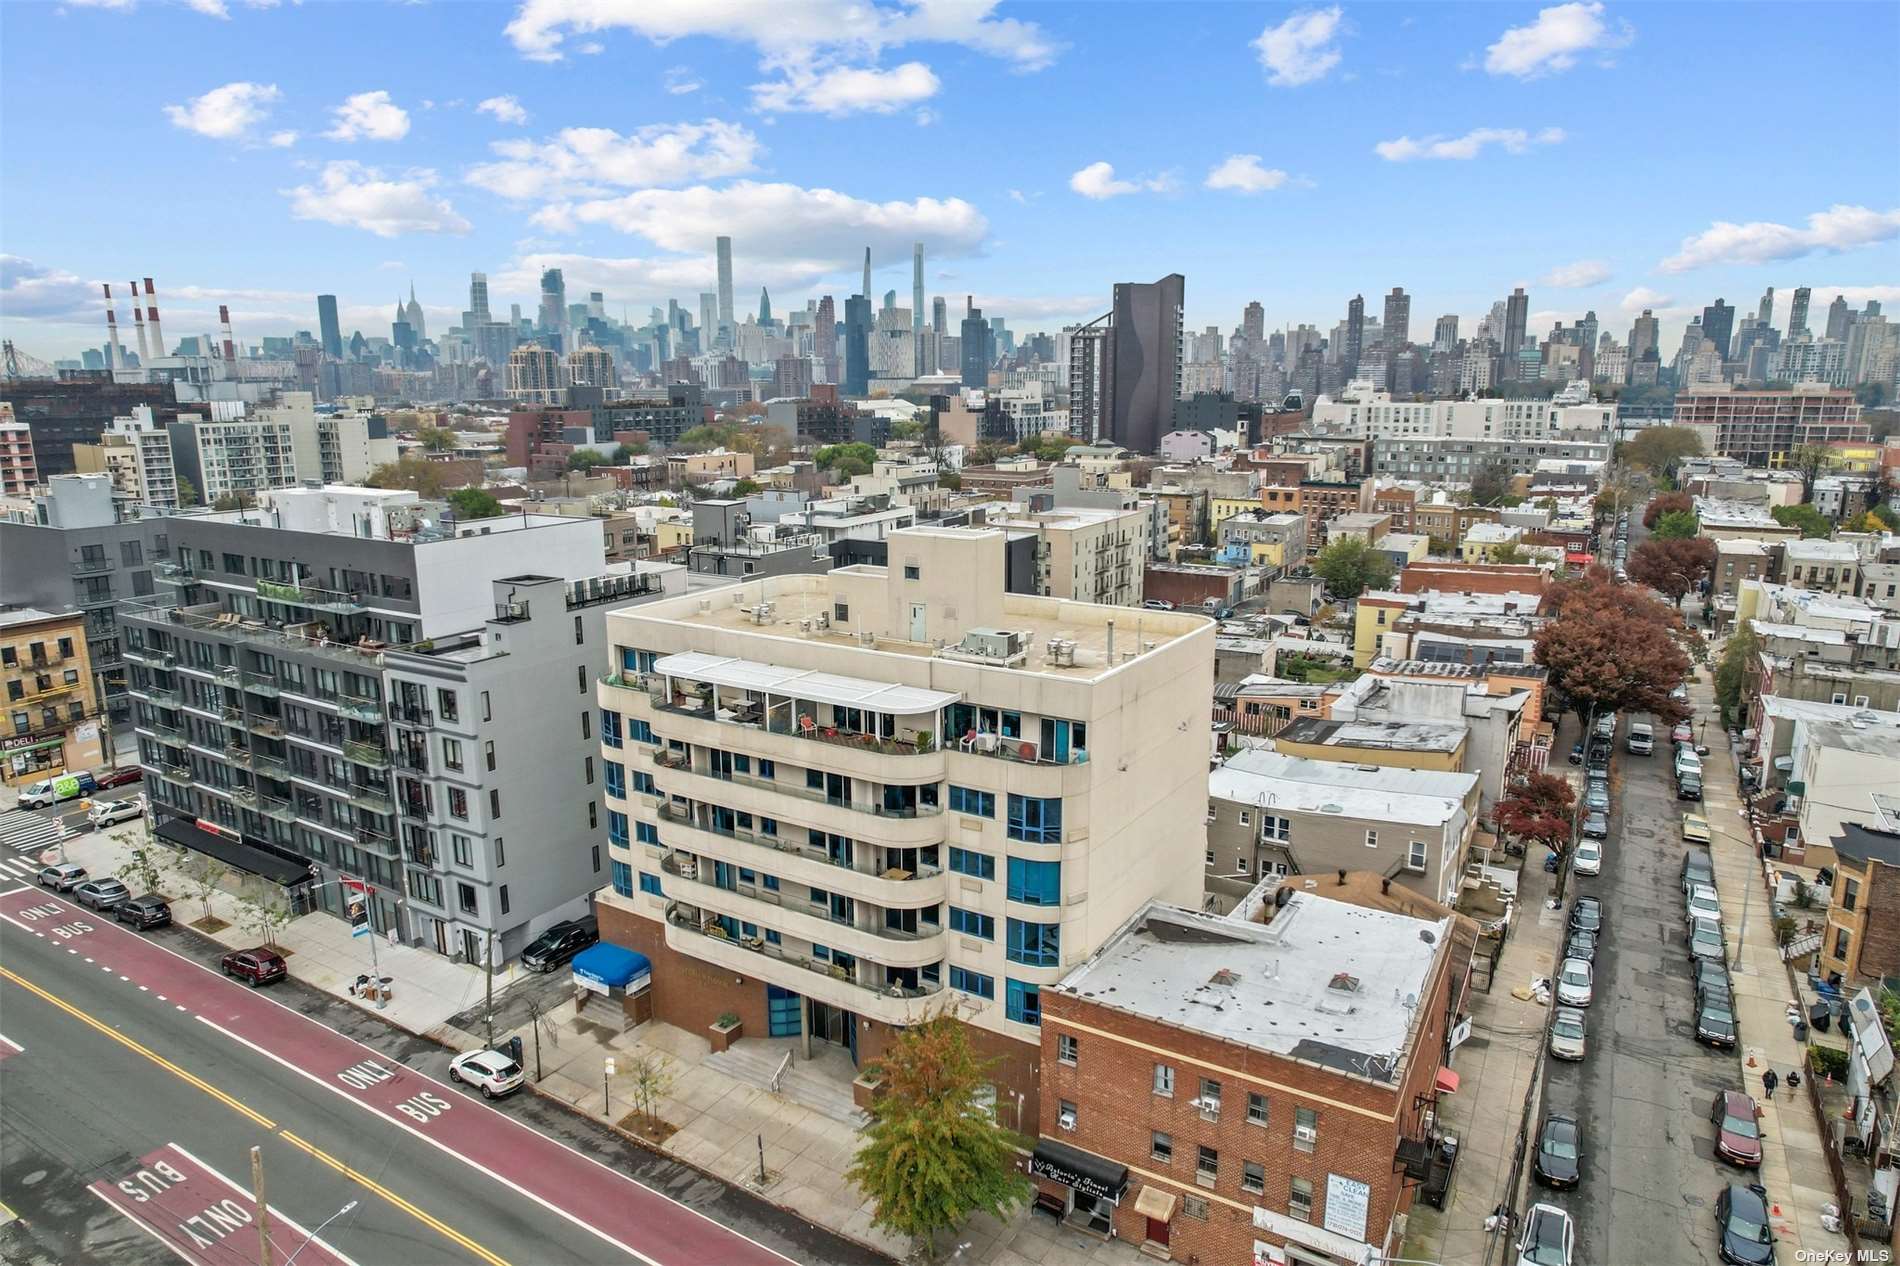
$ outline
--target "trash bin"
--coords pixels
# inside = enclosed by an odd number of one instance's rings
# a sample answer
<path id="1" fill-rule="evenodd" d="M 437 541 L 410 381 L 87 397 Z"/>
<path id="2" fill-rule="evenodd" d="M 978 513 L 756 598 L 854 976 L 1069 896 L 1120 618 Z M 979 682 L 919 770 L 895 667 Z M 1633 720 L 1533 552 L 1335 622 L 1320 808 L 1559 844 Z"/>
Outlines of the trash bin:
<path id="1" fill-rule="evenodd" d="M 1830 1031 L 1832 1010 L 1831 1004 L 1824 1002 L 1817 1002 L 1809 1007 L 1809 1022 L 1816 1031 L 1825 1032 Z"/>
<path id="2" fill-rule="evenodd" d="M 506 1044 L 506 1048 L 510 1057 L 517 1065 L 521 1065 L 523 1061 L 523 1043 L 520 1036 L 516 1035 L 508 1038 Z"/>
<path id="3" fill-rule="evenodd" d="M 1807 1043 L 1809 1036 L 1809 1024 L 1804 1020 L 1797 1020 L 1793 1026 L 1793 1035 L 1797 1043 Z"/>

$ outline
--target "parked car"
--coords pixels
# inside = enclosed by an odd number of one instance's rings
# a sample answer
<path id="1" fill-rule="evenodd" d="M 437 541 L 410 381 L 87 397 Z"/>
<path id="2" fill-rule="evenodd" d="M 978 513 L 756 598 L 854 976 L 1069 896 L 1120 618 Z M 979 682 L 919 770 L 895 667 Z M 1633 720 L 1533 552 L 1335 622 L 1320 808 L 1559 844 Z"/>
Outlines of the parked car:
<path id="1" fill-rule="evenodd" d="M 138 820 L 143 817 L 144 809 L 142 798 L 136 796 L 125 800 L 102 800 L 94 802 L 88 812 L 88 819 L 96 830 L 121 822 Z"/>
<path id="2" fill-rule="evenodd" d="M 157 927 L 169 926 L 172 922 L 172 914 L 168 903 L 155 893 L 132 897 L 118 905 L 113 913 L 116 919 L 142 930 Z"/>
<path id="3" fill-rule="evenodd" d="M 1774 1239 L 1770 1223 L 1765 1189 L 1761 1184 L 1726 1184 L 1716 1201 L 1715 1216 L 1719 1234 L 1718 1251 L 1721 1261 L 1739 1266 L 1770 1266 L 1775 1260 Z"/>
<path id="4" fill-rule="evenodd" d="M 77 884 L 72 891 L 73 899 L 79 904 L 102 912 L 114 909 L 131 895 L 126 886 L 114 876 Z"/>
<path id="5" fill-rule="evenodd" d="M 226 953 L 221 960 L 223 975 L 243 980 L 253 988 L 283 979 L 287 976 L 287 963 L 279 953 L 265 946 Z"/>
<path id="6" fill-rule="evenodd" d="M 1708 853 L 1693 849 L 1685 852 L 1680 873 L 1682 887 L 1685 898 L 1695 885 L 1714 885 L 1712 862 Z"/>
<path id="7" fill-rule="evenodd" d="M 1726 953 L 1721 931 L 1719 925 L 1706 919 L 1696 920 L 1688 936 L 1689 954 L 1692 959 L 1703 959 L 1722 960 Z"/>
<path id="8" fill-rule="evenodd" d="M 1652 726 L 1647 723 L 1635 722 L 1631 726 L 1626 739 L 1626 750 L 1633 754 L 1646 755 L 1652 754 L 1654 749 L 1654 734 Z"/>
<path id="9" fill-rule="evenodd" d="M 1679 702 L 1687 702 L 1689 697 L 1686 683 L 1681 683 L 1669 692 L 1669 699 Z"/>
<path id="10" fill-rule="evenodd" d="M 1718 960 L 1697 960 L 1695 966 L 1709 969 L 1697 973 L 1696 998 L 1698 1009 L 1706 1000 L 1727 1006 L 1733 1013 L 1731 978 L 1727 975 L 1725 963 Z"/>
<path id="11" fill-rule="evenodd" d="M 50 888 L 58 892 L 69 892 L 88 878 L 88 873 L 84 867 L 74 863 L 64 863 L 43 867 L 36 875 L 36 881 L 40 886 Z"/>
<path id="12" fill-rule="evenodd" d="M 1706 1045 L 1724 1049 L 1734 1049 L 1737 1040 L 1735 1021 L 1730 1001 L 1725 997 L 1717 997 L 1706 990 L 1698 999 L 1695 1032 L 1696 1039 Z"/>
<path id="13" fill-rule="evenodd" d="M 1581 741 L 1573 744 L 1569 756 L 1569 763 L 1573 765 L 1583 765 L 1585 754 L 1585 744 Z"/>
<path id="14" fill-rule="evenodd" d="M 1563 952 L 1563 958 L 1578 958 L 1593 963 L 1598 939 L 1594 932 L 1578 929 L 1571 929 L 1565 941 Z"/>
<path id="15" fill-rule="evenodd" d="M 1156 610 L 1174 610 L 1176 604 L 1170 601 L 1158 599 L 1147 599 L 1142 604 L 1145 609 Z"/>
<path id="16" fill-rule="evenodd" d="M 1573 855 L 1572 866 L 1577 875 L 1594 876 L 1601 874 L 1602 860 L 1602 843 L 1596 840 L 1586 839 L 1579 842 Z"/>
<path id="17" fill-rule="evenodd" d="M 143 770 L 139 765 L 126 765 L 98 772 L 95 776 L 96 788 L 103 790 L 139 782 L 142 778 Z"/>
<path id="18" fill-rule="evenodd" d="M 1570 928 L 1598 933 L 1603 925 L 1604 914 L 1601 901 L 1595 896 L 1579 896 L 1573 905 L 1569 921 Z"/>
<path id="19" fill-rule="evenodd" d="M 1727 966 L 1724 960 L 1699 960 L 1692 964 L 1692 982 L 1699 993 L 1704 987 L 1719 981 L 1722 985 L 1727 986 Z"/>
<path id="20" fill-rule="evenodd" d="M 1582 834 L 1587 837 L 1598 839 L 1606 839 L 1609 834 L 1609 821 L 1607 813 L 1602 811 L 1590 811 L 1586 813 L 1582 829 Z"/>
<path id="21" fill-rule="evenodd" d="M 1574 1187 L 1579 1183 L 1581 1163 L 1580 1130 L 1576 1118 L 1564 1114 L 1552 1112 L 1547 1114 L 1538 1135 L 1537 1151 L 1533 1166 L 1533 1175 L 1539 1182 L 1551 1187 Z"/>
<path id="22" fill-rule="evenodd" d="M 474 1085 L 486 1098 L 493 1099 L 520 1089 L 524 1080 L 522 1066 L 505 1054 L 491 1049 L 482 1049 L 461 1054 L 452 1059 L 449 1066 L 449 1077 L 454 1083 Z"/>
<path id="23" fill-rule="evenodd" d="M 1691 887 L 1685 899 L 1686 912 L 1689 920 L 1705 919 L 1719 923 L 1721 918 L 1721 909 L 1718 895 L 1711 885 L 1699 884 Z"/>
<path id="24" fill-rule="evenodd" d="M 1672 744 L 1680 744 L 1693 741 L 1693 728 L 1686 722 L 1677 723 L 1672 729 L 1671 734 Z"/>
<path id="25" fill-rule="evenodd" d="M 1678 800 L 1700 801 L 1702 797 L 1702 783 L 1699 775 L 1692 775 L 1682 779 L 1678 782 L 1677 795 Z"/>
<path id="26" fill-rule="evenodd" d="M 1759 1113 L 1754 1100 L 1741 1090 L 1718 1091 L 1711 1108 L 1711 1119 L 1717 1127 L 1716 1153 L 1723 1159 L 1740 1166 L 1753 1168 L 1761 1165 L 1762 1153 Z"/>
<path id="27" fill-rule="evenodd" d="M 1580 1061 L 1585 1058 L 1587 1047 L 1587 1034 L 1585 1014 L 1578 1009 L 1567 1007 L 1558 1007 L 1554 1013 L 1548 1042 L 1550 1054 L 1555 1058 L 1571 1061 Z"/>
<path id="28" fill-rule="evenodd" d="M 544 973 L 554 971 L 600 939 L 596 919 L 590 916 L 557 924 L 545 931 L 523 950 L 520 961 L 523 968 L 531 972 Z"/>
<path id="29" fill-rule="evenodd" d="M 1596 813 L 1607 814 L 1610 808 L 1610 798 L 1607 782 L 1593 781 L 1587 785 L 1583 802 L 1586 810 Z"/>
<path id="30" fill-rule="evenodd" d="M 79 771 L 36 781 L 22 788 L 16 805 L 21 809 L 38 809 L 93 793 L 97 785 L 92 774 L 87 771 Z"/>
<path id="31" fill-rule="evenodd" d="M 1571 1217 L 1562 1209 L 1546 1203 L 1536 1203 L 1525 1213 L 1517 1249 L 1516 1266 L 1572 1266 L 1575 1249 L 1575 1228 Z"/>
<path id="32" fill-rule="evenodd" d="M 1566 1006 L 1586 1008 L 1591 1004 L 1593 993 L 1593 969 L 1591 963 L 1584 960 L 1571 958 L 1563 961 L 1558 970 L 1556 980 L 1556 996 L 1559 1003 Z"/>
<path id="33" fill-rule="evenodd" d="M 1683 841 L 1693 843 L 1710 844 L 1712 839 L 1709 822 L 1703 815 L 1695 813 L 1683 813 L 1681 821 L 1681 829 Z"/>

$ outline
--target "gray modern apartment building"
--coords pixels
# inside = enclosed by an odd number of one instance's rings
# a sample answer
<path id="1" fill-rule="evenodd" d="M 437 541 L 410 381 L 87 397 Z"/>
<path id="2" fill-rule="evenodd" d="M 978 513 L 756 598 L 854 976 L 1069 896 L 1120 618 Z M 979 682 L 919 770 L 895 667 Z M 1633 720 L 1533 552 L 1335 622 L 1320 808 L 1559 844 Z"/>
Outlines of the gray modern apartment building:
<path id="1" fill-rule="evenodd" d="M 163 593 L 120 609 L 139 755 L 161 836 L 283 883 L 293 910 L 344 910 L 350 885 L 367 886 L 375 931 L 459 957 L 504 962 L 551 921 L 584 910 L 599 836 L 590 677 L 601 650 L 605 607 L 662 591 L 659 574 L 595 578 L 603 569 L 599 521 L 535 515 L 457 523 L 411 493 L 331 487 L 265 493 L 257 510 L 167 518 L 172 556 L 154 568 Z"/>
<path id="2" fill-rule="evenodd" d="M 1110 399 L 1108 439 L 1141 453 L 1156 453 L 1161 435 L 1171 428 L 1174 403 L 1180 397 L 1185 278 L 1177 272 L 1152 283 L 1117 283 L 1113 289 L 1112 329 L 1113 351 L 1110 366 Z"/>

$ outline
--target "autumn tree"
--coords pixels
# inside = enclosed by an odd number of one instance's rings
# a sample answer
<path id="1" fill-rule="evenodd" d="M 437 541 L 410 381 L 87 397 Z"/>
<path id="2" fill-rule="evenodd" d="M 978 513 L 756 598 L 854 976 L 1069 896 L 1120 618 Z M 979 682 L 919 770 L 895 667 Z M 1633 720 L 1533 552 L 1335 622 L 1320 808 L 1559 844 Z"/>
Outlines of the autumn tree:
<path id="1" fill-rule="evenodd" d="M 996 1121 L 990 1108 L 995 1093 L 987 1074 L 994 1061 L 982 1060 L 972 1049 L 966 1027 L 949 1008 L 898 1031 L 882 1057 L 867 1070 L 882 1080 L 882 1093 L 873 1099 L 861 1143 L 845 1177 L 873 1202 L 873 1224 L 918 1242 L 926 1259 L 934 1258 L 936 1233 L 958 1227 L 972 1214 L 983 1212 L 1000 1219 L 1030 1196 L 1032 1186 L 1016 1169 L 1016 1135 Z"/>
<path id="2" fill-rule="evenodd" d="M 1496 506 L 1512 493 L 1513 488 L 1511 468 L 1504 461 L 1493 459 L 1478 467 L 1472 476 L 1470 494 L 1472 504 L 1480 506 Z"/>
<path id="3" fill-rule="evenodd" d="M 1660 515 L 1652 531 L 1652 538 L 1666 540 L 1677 540 L 1693 538 L 1699 531 L 1699 521 L 1694 511 L 1672 510 Z"/>
<path id="4" fill-rule="evenodd" d="M 471 520 L 496 517 L 507 513 L 506 507 L 484 489 L 470 487 L 453 490 L 446 498 L 459 520 Z"/>
<path id="5" fill-rule="evenodd" d="M 1832 535 L 1833 523 L 1810 504 L 1774 506 L 1769 512 L 1778 524 L 1797 527 L 1804 538 L 1825 539 Z"/>
<path id="6" fill-rule="evenodd" d="M 1568 781 L 1561 776 L 1540 772 L 1531 774 L 1513 786 L 1507 796 L 1499 800 L 1494 811 L 1494 819 L 1500 831 L 1527 844 L 1541 844 L 1551 851 L 1563 854 L 1569 845 L 1574 808 L 1574 792 Z"/>
<path id="7" fill-rule="evenodd" d="M 442 427 L 424 426 L 418 433 L 418 439 L 426 452 L 448 452 L 456 449 L 457 441 L 454 431 Z"/>
<path id="8" fill-rule="evenodd" d="M 1758 688 L 1758 659 L 1762 643 L 1750 624 L 1745 623 L 1727 640 L 1714 674 L 1714 694 L 1720 708 L 1725 728 L 1733 728 L 1745 715 Z"/>
<path id="9" fill-rule="evenodd" d="M 1841 530 L 1859 533 L 1885 533 L 1888 529 L 1886 522 L 1872 510 L 1868 510 L 1842 523 Z"/>
<path id="10" fill-rule="evenodd" d="M 1683 458 L 1701 455 L 1703 450 L 1700 435 L 1689 427 L 1665 426 L 1644 428 L 1623 447 L 1622 456 L 1625 461 L 1646 467 L 1653 473 L 1673 478 Z"/>
<path id="11" fill-rule="evenodd" d="M 1554 587 L 1550 602 L 1556 614 L 1535 636 L 1535 659 L 1549 671 L 1550 683 L 1567 707 L 1587 717 L 1591 712 L 1642 711 L 1671 724 L 1686 718 L 1690 709 L 1668 694 L 1688 675 L 1692 661 L 1675 639 L 1683 624 L 1678 612 L 1636 586 L 1611 584 L 1598 567 L 1582 579 Z"/>
<path id="12" fill-rule="evenodd" d="M 1702 580 L 1713 573 L 1716 561 L 1715 542 L 1703 537 L 1676 539 L 1653 537 L 1639 544 L 1629 557 L 1627 572 L 1632 581 L 1652 588 L 1668 597 L 1673 604 L 1679 604 L 1684 596 L 1698 588 Z"/>
<path id="13" fill-rule="evenodd" d="M 1337 598 L 1352 599 L 1369 589 L 1382 588 L 1391 582 L 1395 569 L 1390 557 L 1358 537 L 1343 537 L 1322 549 L 1314 560 L 1313 571 L 1324 580 L 1327 588 Z"/>
<path id="14" fill-rule="evenodd" d="M 366 486 L 384 489 L 407 489 L 429 499 L 440 498 L 446 489 L 445 465 L 405 456 L 397 461 L 376 467 L 365 480 Z"/>
<path id="15" fill-rule="evenodd" d="M 1651 499 L 1645 509 L 1642 522 L 1646 528 L 1654 529 L 1663 514 L 1675 512 L 1694 512 L 1694 499 L 1690 494 L 1678 491 L 1663 493 Z"/>

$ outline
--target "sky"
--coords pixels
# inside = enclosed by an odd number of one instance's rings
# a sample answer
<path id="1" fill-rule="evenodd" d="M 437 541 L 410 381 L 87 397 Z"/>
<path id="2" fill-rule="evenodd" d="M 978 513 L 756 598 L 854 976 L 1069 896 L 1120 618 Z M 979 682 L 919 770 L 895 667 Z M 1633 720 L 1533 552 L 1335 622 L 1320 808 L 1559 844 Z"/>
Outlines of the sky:
<path id="1" fill-rule="evenodd" d="M 960 313 L 966 295 L 1017 331 L 1055 328 L 1105 312 L 1113 283 L 1184 273 L 1188 327 L 1232 329 L 1250 299 L 1262 302 L 1270 328 L 1308 321 L 1328 332 L 1358 292 L 1372 317 L 1395 284 L 1413 295 L 1411 336 L 1428 340 L 1437 314 L 1459 313 L 1463 332 L 1516 284 L 1530 291 L 1533 332 L 1592 310 L 1620 340 L 1640 308 L 1657 310 L 1670 352 L 1688 315 L 1720 296 L 1745 313 L 1774 285 L 1782 325 L 1793 286 L 1812 285 L 1815 327 L 1835 293 L 1900 310 L 1900 125 L 1889 95 L 1900 58 L 1900 6 L 1883 3 L 1784 5 L 1627 3 L 993 3 L 988 0 L 353 0 L 24 0 L 0 5 L 0 333 L 46 361 L 104 341 L 100 281 L 113 283 L 124 343 L 134 345 L 125 284 L 153 276 L 168 339 L 215 330 L 217 304 L 228 303 L 239 341 L 316 328 L 315 294 L 338 294 L 345 328 L 381 335 L 413 281 L 434 334 L 460 319 L 471 270 L 488 273 L 493 307 L 534 311 L 541 268 L 562 266 L 571 302 L 596 289 L 632 315 L 714 289 L 713 237 L 732 235 L 737 309 L 755 312 L 762 285 L 779 315 L 818 295 L 854 293 L 865 245 L 873 249 L 873 288 L 909 305 L 912 241 L 925 243 L 927 289 Z"/>

